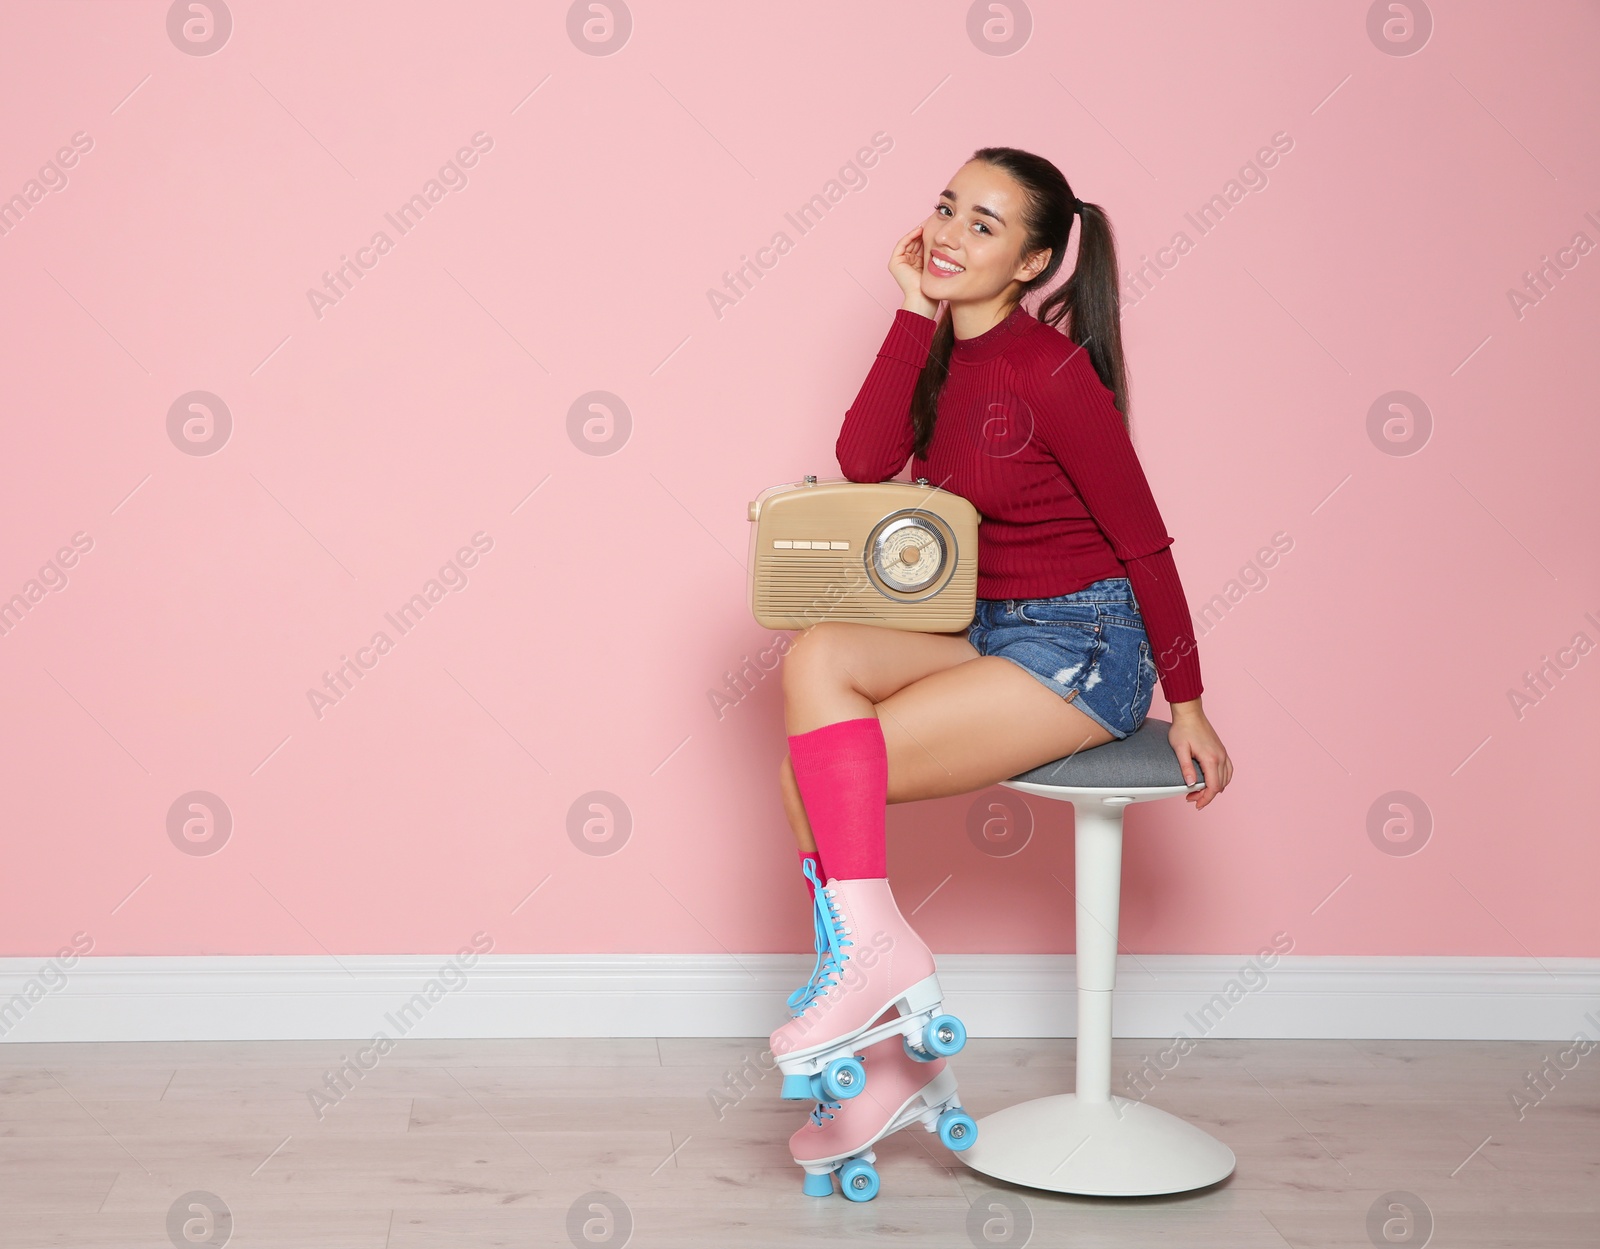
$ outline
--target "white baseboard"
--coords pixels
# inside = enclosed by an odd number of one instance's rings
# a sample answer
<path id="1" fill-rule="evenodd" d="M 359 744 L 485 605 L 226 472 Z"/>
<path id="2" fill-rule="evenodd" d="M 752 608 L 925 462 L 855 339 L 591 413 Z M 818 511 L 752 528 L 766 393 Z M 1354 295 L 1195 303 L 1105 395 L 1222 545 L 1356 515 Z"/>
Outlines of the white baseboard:
<path id="1" fill-rule="evenodd" d="M 458 956 L 308 956 L 86 957 L 64 968 L 42 959 L 0 958 L 0 1042 L 274 1039 L 440 1038 L 700 1036 L 763 1037 L 789 1017 L 783 999 L 811 973 L 811 955 L 489 955 L 461 970 Z M 1580 1030 L 1600 1038 L 1600 959 L 1286 955 L 1266 970 L 1251 956 L 1129 955 L 1118 958 L 1114 1032 L 1120 1037 L 1510 1039 L 1568 1041 Z M 938 959 L 948 1010 L 964 1020 L 971 1036 L 1062 1037 L 1075 1035 L 1074 960 L 1070 955 L 948 954 Z"/>

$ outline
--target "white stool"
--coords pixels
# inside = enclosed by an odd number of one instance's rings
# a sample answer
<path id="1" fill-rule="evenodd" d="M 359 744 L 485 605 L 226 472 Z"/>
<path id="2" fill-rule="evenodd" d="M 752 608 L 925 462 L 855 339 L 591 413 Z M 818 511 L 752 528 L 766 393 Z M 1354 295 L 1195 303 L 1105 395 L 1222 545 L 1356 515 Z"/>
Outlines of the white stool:
<path id="1" fill-rule="evenodd" d="M 1139 730 L 1129 736 L 1041 766 L 1004 782 L 1010 788 L 1072 803 L 1075 811 L 1077 1022 L 1076 1091 L 1023 1102 L 979 1119 L 974 1144 L 955 1156 L 977 1171 L 1020 1185 L 1068 1193 L 1107 1196 L 1143 1196 L 1188 1191 L 1218 1182 L 1235 1170 L 1234 1152 L 1206 1132 L 1160 1109 L 1110 1093 L 1112 1006 L 1119 912 L 1123 811 L 1128 804 L 1181 795 L 1202 785 L 1186 786 L 1175 754 L 1167 739 L 1170 723 L 1148 716 Z"/>

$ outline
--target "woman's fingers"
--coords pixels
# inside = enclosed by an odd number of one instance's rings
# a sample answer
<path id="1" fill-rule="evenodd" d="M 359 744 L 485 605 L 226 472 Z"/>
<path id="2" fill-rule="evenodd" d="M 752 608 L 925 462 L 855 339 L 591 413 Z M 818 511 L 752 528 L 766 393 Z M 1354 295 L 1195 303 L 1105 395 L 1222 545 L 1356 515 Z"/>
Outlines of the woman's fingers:
<path id="1" fill-rule="evenodd" d="M 910 294 L 919 291 L 923 265 L 922 260 L 921 225 L 919 224 L 897 242 L 888 265 L 892 275 L 905 293 Z"/>
<path id="2" fill-rule="evenodd" d="M 1223 792 L 1231 776 L 1231 766 L 1225 754 L 1220 751 L 1207 753 L 1201 762 L 1206 774 L 1207 783 L 1199 806 L 1204 806 Z"/>
<path id="3" fill-rule="evenodd" d="M 921 250 L 921 234 L 922 228 L 920 224 L 901 237 L 894 250 L 894 259 L 898 260 L 903 259 L 910 263 Z"/>
<path id="4" fill-rule="evenodd" d="M 1231 779 L 1232 764 L 1220 742 L 1210 740 L 1204 735 L 1198 737 L 1182 734 L 1169 739 L 1178 758 L 1185 783 L 1191 785 L 1203 777 L 1195 771 L 1194 762 L 1198 762 L 1200 772 L 1203 776 L 1204 788 L 1185 794 L 1186 800 L 1191 801 L 1197 810 L 1205 807 L 1223 791 Z"/>
<path id="5" fill-rule="evenodd" d="M 1185 785 L 1192 785 L 1197 778 L 1194 769 L 1187 741 L 1180 741 L 1173 744 Z"/>

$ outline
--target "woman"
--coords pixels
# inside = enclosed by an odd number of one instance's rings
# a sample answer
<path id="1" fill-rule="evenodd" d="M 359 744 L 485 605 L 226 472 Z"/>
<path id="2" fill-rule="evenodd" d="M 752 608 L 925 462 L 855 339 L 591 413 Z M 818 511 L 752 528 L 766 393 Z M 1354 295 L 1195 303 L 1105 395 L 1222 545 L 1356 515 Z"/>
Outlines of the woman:
<path id="1" fill-rule="evenodd" d="M 1125 737 L 1143 723 L 1158 673 L 1173 714 L 1169 739 L 1190 784 L 1200 763 L 1206 788 L 1186 796 L 1199 811 L 1231 781 L 1232 762 L 1202 709 L 1199 665 L 1187 607 L 1164 526 L 1129 438 L 1114 244 L 1110 224 L 1098 207 L 1079 201 L 1053 163 L 1015 148 L 981 148 L 956 174 L 926 220 L 898 241 L 888 264 L 905 298 L 841 431 L 835 448 L 845 476 L 860 483 L 889 480 L 912 458 L 914 474 L 968 499 L 980 512 L 976 619 L 960 634 L 930 634 L 829 621 L 804 630 L 786 657 L 783 676 L 789 751 L 780 770 L 783 795 L 808 882 L 827 881 L 827 906 L 818 904 L 818 973 L 789 1000 L 796 1017 L 773 1034 L 773 1054 L 808 1052 L 858 1033 L 932 975 L 932 956 L 897 910 L 885 876 L 885 805 L 975 791 L 1065 755 Z M 866 1096 L 820 1106 L 793 1142 L 816 1156 L 822 1145 L 801 1138 L 838 1132 L 841 1117 L 894 1113 Z M 852 947 L 827 949 L 824 920 L 831 914 L 836 931 L 888 934 L 889 953 L 844 975 Z M 1078 215 L 1084 221 L 1076 271 L 1030 315 L 1020 302 L 1057 275 Z M 867 1091 L 917 1067 L 894 1036 L 864 1054 L 880 1063 Z M 927 1081 L 941 1064 L 925 1064 L 901 1081 Z"/>

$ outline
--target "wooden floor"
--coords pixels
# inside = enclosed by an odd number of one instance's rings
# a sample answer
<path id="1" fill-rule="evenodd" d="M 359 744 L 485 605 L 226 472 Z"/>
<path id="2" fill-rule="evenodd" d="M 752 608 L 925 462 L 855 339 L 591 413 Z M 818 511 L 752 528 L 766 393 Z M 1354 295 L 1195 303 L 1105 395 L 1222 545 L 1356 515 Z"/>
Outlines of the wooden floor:
<path id="1" fill-rule="evenodd" d="M 1431 1213 L 1436 1248 L 1600 1246 L 1600 1050 L 1583 1058 L 1519 1119 L 1509 1097 L 1562 1043 L 1204 1040 L 1148 1093 L 1149 1102 L 1204 1126 L 1237 1153 L 1237 1172 L 1218 1186 L 1187 1195 L 1136 1200 L 1065 1197 L 993 1182 L 969 1170 L 920 1127 L 879 1144 L 882 1193 L 870 1203 L 804 1197 L 785 1142 L 808 1108 L 778 1099 L 778 1076 L 768 1073 L 743 1095 L 725 1076 L 743 1063 L 754 1073 L 766 1039 L 402 1041 L 318 1120 L 308 1093 L 355 1043 L 305 1042 L 0 1045 L 0 1246 L 116 1247 L 209 1243 L 203 1237 L 168 1241 L 168 1212 L 185 1193 L 214 1194 L 232 1211 L 231 1246 L 417 1249 L 622 1243 L 620 1223 L 569 1239 L 568 1210 L 589 1192 L 613 1193 L 636 1248 L 890 1243 L 911 1247 L 1022 1244 L 968 1234 L 972 1204 L 1002 1198 L 1025 1204 L 1034 1246 L 1172 1246 L 1176 1249 L 1269 1249 L 1423 1243 L 1399 1231 L 1371 1240 L 1367 1212 L 1385 1192 L 1413 1192 Z M 1015 1101 L 1072 1089 L 1072 1042 L 975 1039 L 953 1061 L 965 1107 L 977 1118 Z M 1114 1072 L 1123 1073 L 1162 1043 L 1129 1038 L 1117 1041 Z"/>

